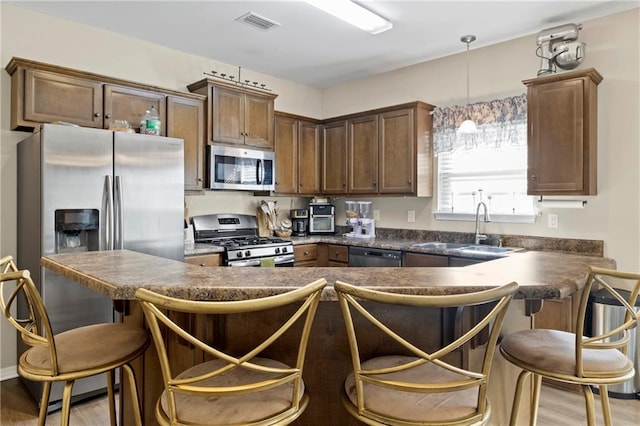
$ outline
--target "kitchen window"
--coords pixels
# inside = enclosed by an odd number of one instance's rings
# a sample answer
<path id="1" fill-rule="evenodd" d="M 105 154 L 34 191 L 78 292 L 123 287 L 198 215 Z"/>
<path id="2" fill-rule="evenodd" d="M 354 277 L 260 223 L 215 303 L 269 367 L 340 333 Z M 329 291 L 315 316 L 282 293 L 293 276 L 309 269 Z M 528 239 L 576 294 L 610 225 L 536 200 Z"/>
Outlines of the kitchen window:
<path id="1" fill-rule="evenodd" d="M 475 220 L 476 207 L 481 200 L 486 204 L 494 222 L 534 223 L 536 214 L 534 197 L 527 196 L 527 144 L 526 95 L 468 105 L 445 108 L 437 108 L 434 112 L 434 142 L 437 159 L 437 210 L 433 213 L 437 220 Z M 459 134 L 456 130 L 468 114 L 477 124 L 478 132 L 474 134 Z"/>

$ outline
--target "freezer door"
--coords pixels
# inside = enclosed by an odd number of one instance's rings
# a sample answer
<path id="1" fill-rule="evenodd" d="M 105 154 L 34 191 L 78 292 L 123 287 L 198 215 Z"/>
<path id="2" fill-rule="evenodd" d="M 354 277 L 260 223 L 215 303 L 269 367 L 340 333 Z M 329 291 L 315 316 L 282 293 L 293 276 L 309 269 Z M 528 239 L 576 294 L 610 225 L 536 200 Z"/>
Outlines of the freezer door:
<path id="1" fill-rule="evenodd" d="M 116 228 L 115 247 L 182 261 L 184 256 L 184 165 L 183 140 L 147 135 L 119 133 L 117 131 L 114 135 L 114 189 Z"/>

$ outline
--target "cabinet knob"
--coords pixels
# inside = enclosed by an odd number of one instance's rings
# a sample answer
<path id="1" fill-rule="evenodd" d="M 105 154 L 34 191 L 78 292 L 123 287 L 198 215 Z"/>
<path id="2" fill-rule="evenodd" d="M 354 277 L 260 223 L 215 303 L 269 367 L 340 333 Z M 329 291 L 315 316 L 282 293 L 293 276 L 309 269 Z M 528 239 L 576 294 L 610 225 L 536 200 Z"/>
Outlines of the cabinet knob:
<path id="1" fill-rule="evenodd" d="M 536 175 L 534 174 L 532 174 L 530 178 L 532 180 L 536 180 Z"/>
<path id="2" fill-rule="evenodd" d="M 197 181 L 199 182 L 203 182 L 203 178 L 198 178 Z"/>
<path id="3" fill-rule="evenodd" d="M 111 114 L 106 114 L 105 117 L 106 119 L 110 119 L 111 118 Z"/>
<path id="4" fill-rule="evenodd" d="M 301 184 L 300 182 L 299 187 L 302 188 L 303 186 L 302 182 Z"/>
<path id="5" fill-rule="evenodd" d="M 376 186 L 377 184 L 377 182 L 375 181 L 373 181 L 373 185 Z"/>
<path id="6" fill-rule="evenodd" d="M 101 113 L 99 112 L 97 112 L 93 114 L 95 115 L 93 116 L 97 117 L 101 117 Z"/>
<path id="7" fill-rule="evenodd" d="M 308 250 L 307 252 L 306 250 L 304 253 L 305 256 L 309 254 Z"/>
<path id="8" fill-rule="evenodd" d="M 413 182 L 410 180 L 407 181 L 409 185 L 410 184 Z"/>
<path id="9" fill-rule="evenodd" d="M 207 265 L 204 263 L 200 263 L 201 268 L 202 267 L 205 267 Z"/>

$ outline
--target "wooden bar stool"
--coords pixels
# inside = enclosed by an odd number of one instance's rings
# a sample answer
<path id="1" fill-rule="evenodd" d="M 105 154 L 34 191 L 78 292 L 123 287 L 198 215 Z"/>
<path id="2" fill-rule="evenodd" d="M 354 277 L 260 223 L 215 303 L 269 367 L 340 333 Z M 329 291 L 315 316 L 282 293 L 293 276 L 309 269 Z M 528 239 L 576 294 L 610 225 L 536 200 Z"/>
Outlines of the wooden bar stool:
<path id="1" fill-rule="evenodd" d="M 627 344 L 629 340 L 629 331 L 638 324 L 638 316 L 633 309 L 640 290 L 640 274 L 591 267 L 579 306 L 576 328 L 576 333 L 542 329 L 524 330 L 507 335 L 501 343 L 500 352 L 504 358 L 522 369 L 517 381 L 511 416 L 510 425 L 516 425 L 524 381 L 531 376 L 533 385 L 533 393 L 530 401 L 531 425 L 536 425 L 541 381 L 545 377 L 564 382 L 580 385 L 585 399 L 588 425 L 595 425 L 595 406 L 591 386 L 598 386 L 606 425 L 612 425 L 607 389 L 607 385 L 621 383 L 635 376 L 633 363 L 626 355 Z M 584 337 L 586 311 L 591 291 L 599 288 L 606 289 L 625 309 L 624 319 L 610 331 L 591 337 Z M 614 287 L 624 285 L 625 280 L 631 287 L 629 298 L 625 299 Z"/>
<path id="2" fill-rule="evenodd" d="M 453 295 L 421 296 L 390 293 L 357 287 L 338 281 L 335 285 L 347 330 L 354 371 L 345 380 L 342 401 L 348 412 L 359 421 L 369 425 L 460 425 L 485 424 L 489 421 L 491 410 L 487 394 L 487 387 L 493 357 L 506 309 L 518 287 L 515 282 L 485 291 Z M 398 330 L 390 328 L 385 322 L 385 313 L 395 307 L 434 308 L 454 308 L 458 314 L 457 328 L 453 342 L 444 341 L 434 350 L 427 351 L 419 344 L 407 341 Z M 398 344 L 398 352 L 362 360 L 359 342 L 372 339 L 373 334 L 378 342 L 388 339 Z M 482 340 L 481 366 L 456 365 L 459 357 L 456 353 L 474 338 Z M 407 329 L 430 326 L 427 324 L 407 324 Z M 469 318 L 463 313 L 465 308 L 473 308 Z M 474 319 L 463 326 L 462 318 Z M 374 307 L 378 307 L 376 316 L 372 314 Z"/>
<path id="3" fill-rule="evenodd" d="M 136 296 L 140 301 L 158 353 L 165 389 L 156 404 L 156 418 L 161 425 L 282 425 L 291 423 L 303 413 L 309 403 L 309 394 L 302 377 L 306 351 L 312 325 L 323 288 L 327 285 L 323 278 L 302 287 L 279 295 L 240 301 L 195 301 L 172 298 L 144 289 L 137 289 Z M 174 320 L 184 314 L 209 315 L 215 317 L 213 328 L 220 330 L 224 322 L 238 314 L 246 322 L 248 330 L 259 325 L 250 323 L 251 315 L 262 318 L 259 313 L 273 310 L 282 313 L 272 324 L 275 331 L 264 340 L 253 342 L 250 349 L 239 354 L 216 345 L 214 335 L 211 342 Z M 172 358 L 167 342 L 176 338 L 200 353 L 203 361 L 187 368 L 176 368 L 181 360 Z M 293 366 L 265 354 L 286 334 L 295 345 L 296 353 L 288 354 L 294 361 Z"/>
<path id="4" fill-rule="evenodd" d="M 24 343 L 31 347 L 21 355 L 18 364 L 18 373 L 28 380 L 44 382 L 39 414 L 38 425 L 45 426 L 50 391 L 52 382 L 65 382 L 63 393 L 61 425 L 69 425 L 71 393 L 75 380 L 99 374 L 106 373 L 111 425 L 116 425 L 114 390 L 114 373 L 117 368 L 123 368 L 132 390 L 132 404 L 137 425 L 142 425 L 134 375 L 129 363 L 142 354 L 149 344 L 148 334 L 145 330 L 120 323 L 97 324 L 81 327 L 53 335 L 48 315 L 41 297 L 27 270 L 18 270 L 11 256 L 0 258 L 0 303 L 6 319 L 19 331 Z M 29 313 L 27 318 L 18 318 L 11 313 L 12 306 L 21 294 L 26 299 Z M 4 298 L 4 285 L 10 282 L 16 283 L 8 298 Z"/>

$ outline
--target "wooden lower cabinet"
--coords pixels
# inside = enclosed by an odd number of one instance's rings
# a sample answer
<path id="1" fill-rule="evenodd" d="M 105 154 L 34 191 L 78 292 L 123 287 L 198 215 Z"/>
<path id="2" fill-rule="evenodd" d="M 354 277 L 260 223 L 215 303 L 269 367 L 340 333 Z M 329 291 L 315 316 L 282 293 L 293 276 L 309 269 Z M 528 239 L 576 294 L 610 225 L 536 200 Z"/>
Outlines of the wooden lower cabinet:
<path id="1" fill-rule="evenodd" d="M 349 259 L 348 246 L 330 244 L 327 246 L 328 252 L 328 266 L 333 267 L 347 267 Z"/>
<path id="2" fill-rule="evenodd" d="M 404 256 L 403 263 L 402 267 L 447 267 L 449 262 L 448 256 L 434 255 L 418 253 L 406 252 Z"/>
<path id="3" fill-rule="evenodd" d="M 202 266 L 214 267 L 221 266 L 222 256 L 218 252 L 214 254 L 200 255 L 193 256 L 189 256 L 185 257 L 184 262 L 187 263 Z"/>
<path id="4" fill-rule="evenodd" d="M 318 244 L 305 244 L 301 245 L 294 245 L 294 267 L 310 267 L 321 266 L 317 265 L 318 253 Z"/>

